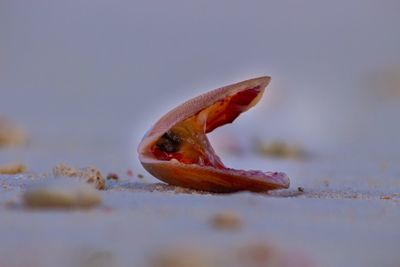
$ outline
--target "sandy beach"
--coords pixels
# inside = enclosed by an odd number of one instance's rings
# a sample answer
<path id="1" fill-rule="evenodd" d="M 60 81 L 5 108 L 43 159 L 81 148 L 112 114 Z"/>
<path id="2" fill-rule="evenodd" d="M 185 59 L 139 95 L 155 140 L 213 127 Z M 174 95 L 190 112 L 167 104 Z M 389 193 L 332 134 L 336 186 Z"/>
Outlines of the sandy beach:
<path id="1" fill-rule="evenodd" d="M 0 206 L 0 267 L 86 266 L 185 267 L 319 266 L 326 267 L 400 267 L 400 126 L 398 119 L 400 112 L 400 59 L 399 4 L 392 1 L 360 1 L 322 3 L 318 1 L 306 1 L 302 4 L 277 1 L 226 2 L 203 1 L 190 4 L 178 1 L 169 3 L 131 2 L 64 1 L 27 3 L 5 0 L 0 5 L 0 115 L 11 122 L 0 135 Z M 148 129 L 164 114 L 180 103 L 214 88 L 264 75 L 272 76 L 272 80 L 259 104 L 236 120 L 209 135 L 210 141 L 225 165 L 235 168 L 285 172 L 290 178 L 290 188 L 260 193 L 241 192 L 230 194 L 215 194 L 166 185 L 145 171 L 138 160 L 137 146 Z M 35 185 L 43 183 L 53 191 L 54 169 L 60 162 L 84 171 L 86 167 L 96 166 L 105 182 L 105 190 L 100 190 L 67 183 L 61 203 L 65 208 L 34 208 L 26 194 Z M 88 179 L 83 173 L 79 178 L 65 177 L 85 183 Z"/>

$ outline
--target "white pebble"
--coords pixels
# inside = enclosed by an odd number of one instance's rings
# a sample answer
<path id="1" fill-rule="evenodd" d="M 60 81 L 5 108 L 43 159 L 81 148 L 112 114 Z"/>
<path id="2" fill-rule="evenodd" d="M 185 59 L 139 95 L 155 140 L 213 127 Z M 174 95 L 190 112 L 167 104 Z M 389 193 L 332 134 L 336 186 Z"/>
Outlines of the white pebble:
<path id="1" fill-rule="evenodd" d="M 101 202 L 101 197 L 95 189 L 89 185 L 83 182 L 64 179 L 50 179 L 31 186 L 23 195 L 23 202 L 25 206 L 33 208 L 90 208 L 99 205 Z"/>

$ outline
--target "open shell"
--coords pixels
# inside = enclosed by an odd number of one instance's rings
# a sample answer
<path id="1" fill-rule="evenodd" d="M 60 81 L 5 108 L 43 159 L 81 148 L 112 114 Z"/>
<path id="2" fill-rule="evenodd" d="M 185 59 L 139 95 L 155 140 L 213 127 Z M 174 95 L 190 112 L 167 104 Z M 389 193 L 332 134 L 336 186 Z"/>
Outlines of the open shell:
<path id="1" fill-rule="evenodd" d="M 192 99 L 176 107 L 165 115 L 146 133 L 138 147 L 139 159 L 144 168 L 158 179 L 170 184 L 200 190 L 212 192 L 232 192 L 245 190 L 258 192 L 289 187 L 289 179 L 287 175 L 281 172 L 246 171 L 233 169 L 226 167 L 215 153 L 207 139 L 206 134 L 223 125 L 234 121 L 242 112 L 246 111 L 257 103 L 263 95 L 265 88 L 270 81 L 270 77 L 260 77 L 213 90 Z"/>

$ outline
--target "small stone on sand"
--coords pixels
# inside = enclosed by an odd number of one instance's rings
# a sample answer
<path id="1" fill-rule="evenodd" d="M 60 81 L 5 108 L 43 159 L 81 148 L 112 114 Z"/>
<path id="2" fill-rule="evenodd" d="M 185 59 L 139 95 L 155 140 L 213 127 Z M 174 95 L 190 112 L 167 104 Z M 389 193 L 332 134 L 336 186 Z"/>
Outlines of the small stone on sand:
<path id="1" fill-rule="evenodd" d="M 239 262 L 245 266 L 282 266 L 280 265 L 276 265 L 278 258 L 282 257 L 281 253 L 273 246 L 267 244 L 261 243 L 256 243 L 252 244 L 249 244 L 242 247 L 237 250 L 235 254 Z M 241 266 L 243 265 L 238 264 Z"/>
<path id="2" fill-rule="evenodd" d="M 265 266 L 277 266 L 288 267 L 313 267 L 314 265 L 308 256 L 303 253 L 299 251 L 293 251 L 283 250 L 272 244 L 261 242 L 257 242 L 245 245 L 239 248 L 233 253 L 232 258 L 235 264 L 234 266 L 258 267 Z"/>
<path id="3" fill-rule="evenodd" d="M 104 178 L 96 167 L 92 166 L 84 168 L 76 168 L 72 166 L 65 164 L 62 163 L 57 165 L 53 168 L 53 175 L 56 177 L 76 177 L 83 180 L 89 184 L 93 184 L 96 189 L 102 190 L 106 189 L 106 182 Z"/>
<path id="4" fill-rule="evenodd" d="M 26 168 L 27 169 L 25 165 L 20 163 L 10 163 L 8 164 L 4 164 L 0 165 L 0 174 L 17 174 L 21 173 L 26 172 Z"/>
<path id="5" fill-rule="evenodd" d="M 107 180 L 115 180 L 115 181 L 119 179 L 118 175 L 115 173 L 109 173 L 107 176 Z"/>
<path id="6" fill-rule="evenodd" d="M 27 143 L 27 137 L 25 131 L 23 130 L 13 122 L 5 118 L 0 116 L 0 147 L 10 147 L 23 145 Z"/>
<path id="7" fill-rule="evenodd" d="M 101 197 L 97 191 L 86 183 L 80 181 L 76 181 L 64 179 L 50 179 L 32 186 L 23 195 L 23 202 L 26 207 L 33 208 L 91 208 L 101 204 Z"/>
<path id="8" fill-rule="evenodd" d="M 236 213 L 228 211 L 224 212 L 221 212 L 214 215 L 211 220 L 211 226 L 216 229 L 221 230 L 237 230 L 241 228 L 243 223 L 242 222 L 241 218 Z"/>
<path id="9" fill-rule="evenodd" d="M 158 254 L 152 262 L 151 266 L 156 267 L 210 267 L 208 256 L 204 251 L 200 249 L 188 246 L 186 247 L 172 249 L 170 248 L 162 251 Z"/>
<path id="10" fill-rule="evenodd" d="M 155 256 L 149 265 L 155 267 L 244 267 L 262 267 L 266 266 L 275 267 L 310 267 L 314 266 L 306 255 L 300 252 L 283 250 L 279 248 L 274 244 L 256 241 L 246 244 L 237 246 L 237 244 L 223 248 L 221 247 L 205 246 L 195 247 L 189 244 L 185 246 L 169 246 L 159 252 L 155 252 Z"/>

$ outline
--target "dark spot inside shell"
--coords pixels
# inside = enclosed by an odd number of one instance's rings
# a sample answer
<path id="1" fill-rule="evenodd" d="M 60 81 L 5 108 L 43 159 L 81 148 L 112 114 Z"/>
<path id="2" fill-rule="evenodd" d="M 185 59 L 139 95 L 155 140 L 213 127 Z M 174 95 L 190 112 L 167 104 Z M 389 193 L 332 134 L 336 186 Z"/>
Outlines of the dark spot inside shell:
<path id="1" fill-rule="evenodd" d="M 172 131 L 167 131 L 167 132 L 163 134 L 161 138 L 157 141 L 156 145 L 159 150 L 169 153 L 173 153 L 178 152 L 180 148 L 182 143 L 182 140 L 180 136 Z"/>

